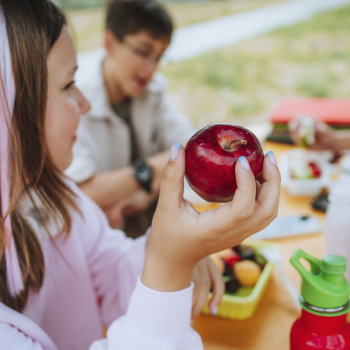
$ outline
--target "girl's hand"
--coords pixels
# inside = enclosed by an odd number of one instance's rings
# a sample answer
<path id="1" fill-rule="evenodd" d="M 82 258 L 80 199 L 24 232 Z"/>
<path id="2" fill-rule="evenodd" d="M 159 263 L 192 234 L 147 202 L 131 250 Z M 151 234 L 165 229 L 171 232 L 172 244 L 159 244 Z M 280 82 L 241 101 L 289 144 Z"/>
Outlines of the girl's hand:
<path id="1" fill-rule="evenodd" d="M 123 226 L 125 218 L 140 212 L 144 211 L 157 199 L 158 195 L 156 194 L 149 194 L 143 190 L 137 190 L 107 208 L 103 208 L 106 215 L 108 219 L 110 226 L 115 229 L 119 229 Z"/>
<path id="2" fill-rule="evenodd" d="M 272 152 L 265 156 L 262 175 L 259 180 L 261 184 L 258 195 L 255 179 L 248 166 L 248 171 L 244 168 L 246 158 L 241 159 L 242 163 L 237 162 L 235 169 L 238 188 L 232 202 L 224 205 L 219 208 L 199 213 L 195 210 L 191 204 L 183 198 L 184 184 L 183 179 L 185 172 L 185 152 L 182 146 L 178 148 L 174 143 L 171 153 L 171 158 L 163 173 L 159 199 L 157 209 L 152 222 L 152 232 L 149 238 L 148 246 L 142 278 L 142 282 L 151 289 L 167 292 L 180 290 L 189 286 L 196 264 L 204 258 L 212 254 L 240 244 L 244 239 L 266 227 L 277 215 L 280 186 L 280 175 L 274 156 Z"/>
<path id="3" fill-rule="evenodd" d="M 211 286 L 213 287 L 213 295 L 210 301 L 209 305 L 209 309 L 211 313 L 215 314 L 220 303 L 225 290 L 225 286 L 224 281 L 222 274 L 218 268 L 214 263 L 211 258 L 207 257 L 198 262 L 196 266 L 192 277 L 192 281 L 194 285 L 192 307 L 192 320 L 196 318 L 200 314 L 204 307 L 207 301 Z"/>

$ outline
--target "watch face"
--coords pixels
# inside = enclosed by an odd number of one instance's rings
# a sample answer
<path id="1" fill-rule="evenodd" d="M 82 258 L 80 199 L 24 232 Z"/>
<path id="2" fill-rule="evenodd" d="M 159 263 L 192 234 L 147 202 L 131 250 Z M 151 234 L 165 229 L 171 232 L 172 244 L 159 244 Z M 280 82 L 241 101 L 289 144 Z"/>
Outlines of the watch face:
<path id="1" fill-rule="evenodd" d="M 146 167 L 143 167 L 143 168 L 139 170 L 138 175 L 138 176 L 141 181 L 145 181 L 149 180 L 152 172 L 150 168 Z"/>

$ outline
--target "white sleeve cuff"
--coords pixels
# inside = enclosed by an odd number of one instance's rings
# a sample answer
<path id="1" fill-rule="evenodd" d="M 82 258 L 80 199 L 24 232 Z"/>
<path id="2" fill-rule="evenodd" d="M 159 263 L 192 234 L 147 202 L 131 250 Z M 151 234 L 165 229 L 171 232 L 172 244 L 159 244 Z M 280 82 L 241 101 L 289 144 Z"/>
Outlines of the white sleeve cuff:
<path id="1" fill-rule="evenodd" d="M 167 346 L 171 345 L 176 347 L 182 344 L 196 342 L 201 344 L 200 337 L 191 327 L 191 317 L 193 286 L 193 282 L 188 288 L 174 292 L 161 292 L 153 290 L 145 286 L 139 278 L 129 304 L 127 314 L 122 323 L 122 328 L 132 337 L 147 343 Z"/>

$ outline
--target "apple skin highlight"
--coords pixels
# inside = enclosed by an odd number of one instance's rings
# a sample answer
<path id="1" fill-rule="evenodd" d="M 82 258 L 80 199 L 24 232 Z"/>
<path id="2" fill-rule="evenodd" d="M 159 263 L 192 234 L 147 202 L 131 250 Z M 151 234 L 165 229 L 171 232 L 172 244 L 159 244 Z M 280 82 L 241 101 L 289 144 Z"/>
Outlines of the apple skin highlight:
<path id="1" fill-rule="evenodd" d="M 186 153 L 186 177 L 190 186 L 200 197 L 209 202 L 226 203 L 232 201 L 235 192 L 237 188 L 235 172 L 235 166 L 240 156 L 245 156 L 248 161 L 255 178 L 259 177 L 262 171 L 264 156 L 262 148 L 258 139 L 252 132 L 240 126 L 229 124 L 212 124 L 195 133 L 188 142 L 185 149 Z"/>

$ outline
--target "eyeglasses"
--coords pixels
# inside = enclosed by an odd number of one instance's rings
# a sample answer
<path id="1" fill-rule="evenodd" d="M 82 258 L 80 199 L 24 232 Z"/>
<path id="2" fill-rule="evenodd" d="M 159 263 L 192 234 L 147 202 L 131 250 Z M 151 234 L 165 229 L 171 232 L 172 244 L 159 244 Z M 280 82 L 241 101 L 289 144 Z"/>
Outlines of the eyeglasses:
<path id="1" fill-rule="evenodd" d="M 123 39 L 119 41 L 126 46 L 128 48 L 136 55 L 146 61 L 150 61 L 155 63 L 158 64 L 161 59 L 163 55 L 158 56 L 154 56 L 152 55 L 148 52 L 138 48 L 126 40 L 124 39 Z"/>

